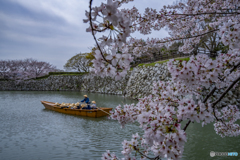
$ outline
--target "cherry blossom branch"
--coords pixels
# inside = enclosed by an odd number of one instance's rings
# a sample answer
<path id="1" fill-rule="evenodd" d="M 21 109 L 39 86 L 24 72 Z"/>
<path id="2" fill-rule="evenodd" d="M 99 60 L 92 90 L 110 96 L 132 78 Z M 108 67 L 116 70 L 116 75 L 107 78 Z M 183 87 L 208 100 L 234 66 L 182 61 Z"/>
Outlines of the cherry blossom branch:
<path id="1" fill-rule="evenodd" d="M 238 62 L 230 71 L 231 74 L 232 72 L 233 71 L 239 67 L 240 66 L 240 62 Z"/>
<path id="2" fill-rule="evenodd" d="M 154 158 L 151 158 L 147 156 L 138 150 L 140 149 L 135 146 L 133 146 L 133 149 L 137 152 L 141 154 L 143 156 L 151 160 L 162 160 L 158 158 L 161 158 L 158 156 Z"/>
<path id="3" fill-rule="evenodd" d="M 217 118 L 215 111 L 216 108 L 213 108 L 213 114 L 217 121 L 221 121 L 228 129 L 228 127 L 225 122 L 221 119 Z"/>
<path id="4" fill-rule="evenodd" d="M 234 81 L 228 88 L 229 89 L 225 90 L 225 92 L 221 95 L 217 101 L 213 102 L 213 114 L 217 121 L 219 121 L 219 120 L 228 128 L 226 124 L 224 123 L 222 119 L 217 118 L 215 111 L 215 107 L 214 107 L 226 94 L 235 84 L 234 82 L 236 81 Z M 230 73 L 232 73 L 232 71 L 233 71 L 240 66 L 240 62 L 230 70 Z M 207 99 L 207 96 L 205 99 L 207 100 L 216 89 L 216 88 L 215 86 L 209 94 L 210 95 Z M 239 76 L 238 80 L 240 78 Z M 236 82 L 238 81 L 237 79 Z"/>
<path id="5" fill-rule="evenodd" d="M 219 121 L 219 120 L 216 115 L 215 110 L 217 108 L 213 108 L 213 114 L 217 121 Z M 222 119 L 221 120 L 223 123 Z M 224 124 L 226 125 L 225 122 Z"/>
<path id="6" fill-rule="evenodd" d="M 181 40 L 193 38 L 198 37 L 204 36 L 204 35 L 220 30 L 218 29 L 214 29 L 216 30 L 212 30 L 210 31 L 199 35 L 186 37 L 182 38 L 173 39 L 165 41 L 163 41 L 159 42 L 159 41 L 155 43 L 164 43 L 172 41 Z"/>
<path id="7" fill-rule="evenodd" d="M 191 16 L 202 15 L 215 14 L 240 14 L 239 12 L 231 12 L 233 13 L 228 12 L 220 13 L 215 12 L 211 12 L 209 13 L 203 13 L 189 14 L 174 14 L 174 13 L 171 15 L 164 15 L 167 16 L 180 15 Z"/>
<path id="8" fill-rule="evenodd" d="M 238 78 L 234 80 L 231 84 L 221 95 L 215 102 L 214 101 L 212 107 L 214 108 L 218 102 L 222 101 L 221 100 L 228 92 L 236 83 L 240 81 L 240 75 Z"/>
<path id="9" fill-rule="evenodd" d="M 233 84 L 235 81 L 225 90 L 225 92 L 221 95 L 220 98 L 218 99 L 217 101 L 213 102 L 213 104 L 216 103 L 214 106 L 225 96 L 225 94 L 235 85 Z M 239 61 L 237 65 L 234 66 L 233 68 L 229 71 L 229 74 L 231 73 L 240 66 L 240 62 Z M 229 88 L 232 85 L 232 87 L 231 88 Z M 216 87 L 214 87 L 216 89 Z M 226 92 L 226 93 L 225 92 Z M 224 94 L 224 95 L 223 94 Z M 222 97 L 222 98 L 221 98 Z M 220 98 L 221 98 L 221 99 Z M 219 101 L 218 100 L 219 100 Z"/>
<path id="10" fill-rule="evenodd" d="M 191 122 L 191 120 L 189 120 L 183 129 L 185 132 L 187 128 Z"/>
<path id="11" fill-rule="evenodd" d="M 212 97 L 211 96 L 215 91 L 217 89 L 216 86 L 208 93 L 208 95 L 204 98 L 203 103 L 206 103 L 208 99 L 208 98 Z"/>
<path id="12" fill-rule="evenodd" d="M 104 60 L 109 63 L 108 59 L 107 61 L 106 59 L 102 52 L 102 51 L 98 43 L 94 34 L 94 31 L 92 23 L 92 15 L 91 17 L 92 7 L 91 9 L 92 5 L 92 0 L 90 0 L 89 10 L 90 8 L 89 15 L 89 19 L 92 33 L 94 39 L 101 54 Z"/>
<path id="13" fill-rule="evenodd" d="M 98 32 L 103 32 L 108 29 L 106 28 L 108 27 L 105 28 L 101 30 L 93 29 Z"/>
<path id="14" fill-rule="evenodd" d="M 223 12 L 219 13 L 215 12 L 202 13 L 190 14 L 183 14 L 179 13 L 181 14 L 175 14 L 174 12 L 171 14 L 165 14 L 163 15 L 167 17 L 178 16 L 185 16 L 183 17 L 174 18 L 176 19 L 174 20 L 179 19 L 180 19 L 190 16 L 206 15 L 212 15 L 212 14 L 216 15 L 227 14 L 234 15 L 238 14 L 236 15 L 240 14 L 240 12 Z M 139 22 L 141 23 L 145 21 L 148 21 L 148 19 L 140 16 L 141 17 L 137 16 L 135 17 L 141 19 L 143 19 L 143 20 Z M 158 13 L 156 18 L 159 19 L 163 17 L 159 14 Z M 168 22 L 171 22 L 171 20 L 168 20 Z"/>
<path id="15" fill-rule="evenodd" d="M 215 0 L 210 0 L 209 2 L 202 6 L 206 7 L 208 4 L 209 4 L 213 2 Z"/>
<path id="16" fill-rule="evenodd" d="M 218 119 L 215 114 L 215 107 L 214 107 L 227 93 L 240 79 L 240 76 L 234 81 L 233 82 L 225 91 L 219 98 L 219 99 L 214 102 L 213 101 L 213 106 L 212 106 L 214 110 L 213 109 L 214 116 L 218 122 L 220 120 L 222 121 L 222 123 L 226 125 L 222 120 L 222 119 Z M 208 99 L 208 98 L 212 97 L 211 96 L 215 91 L 217 89 L 216 86 L 208 93 L 208 95 L 204 98 L 203 103 L 206 103 Z M 238 64 L 233 67 L 230 71 L 231 74 L 236 68 L 238 68 L 240 65 L 240 61 Z M 183 129 L 185 131 L 191 122 L 190 120 L 189 120 Z"/>
<path id="17" fill-rule="evenodd" d="M 93 8 L 90 0 L 90 13 L 87 13 L 88 20 L 84 20 L 85 23 L 90 20 L 91 27 L 87 28 L 87 32 L 91 32 L 99 50 L 95 55 L 94 66 L 95 73 L 104 76 L 117 77 L 114 79 L 119 80 L 126 75 L 130 63 L 135 56 L 139 56 L 145 52 L 152 52 L 151 47 L 162 47 L 162 43 L 167 43 L 168 47 L 172 42 L 176 41 L 183 42 L 179 51 L 184 52 L 184 51 L 191 52 L 195 44 L 199 43 L 202 36 L 209 40 L 208 34 L 215 33 L 219 35 L 218 41 L 221 41 L 224 46 L 228 46 L 228 54 L 220 54 L 216 60 L 209 59 L 208 55 L 199 55 L 190 58 L 190 62 L 183 63 L 180 65 L 170 60 L 168 64 L 168 68 L 172 75 L 172 79 L 167 82 L 160 81 L 154 85 L 153 96 L 157 96 L 156 102 L 151 96 L 139 99 L 139 103 L 135 105 L 124 105 L 124 110 L 120 105 L 116 108 L 111 117 L 120 122 L 122 126 L 130 122 L 138 121 L 143 129 L 145 140 L 141 142 L 147 147 L 143 150 L 140 146 L 135 146 L 138 135 L 133 135 L 134 139 L 123 143 L 124 149 L 122 153 L 127 157 L 134 152 L 142 158 L 151 159 L 160 159 L 160 155 L 165 155 L 170 159 L 176 159 L 182 155 L 187 136 L 185 132 L 191 122 L 198 122 L 203 121 L 203 125 L 215 121 L 215 129 L 217 134 L 224 134 L 224 136 L 236 136 L 240 135 L 240 127 L 233 122 L 238 119 L 239 112 L 235 105 L 230 105 L 219 112 L 217 107 L 219 102 L 223 101 L 227 92 L 236 85 L 240 78 L 238 69 L 234 62 L 238 62 L 240 57 L 239 48 L 239 38 L 240 34 L 239 29 L 239 4 L 237 1 L 189 0 L 185 3 L 180 2 L 175 5 L 166 6 L 158 12 L 154 9 L 148 8 L 142 18 L 137 9 L 135 8 L 129 10 L 123 9 L 118 9 L 120 6 L 118 1 L 108 0 L 106 4 L 102 3 L 100 7 Z M 138 31 L 142 34 L 146 35 L 151 33 L 152 29 L 159 30 L 165 27 L 169 27 L 171 37 L 160 39 L 154 38 L 143 41 L 133 38 L 126 42 L 131 33 Z M 106 30 L 110 30 L 110 35 L 101 37 L 102 43 L 98 42 L 96 33 Z M 98 13 L 102 13 L 103 25 L 97 25 L 96 20 Z M 206 91 L 210 93 L 197 94 L 198 89 L 205 89 L 204 85 L 207 89 L 209 86 L 214 87 Z M 213 95 L 219 87 L 227 90 L 216 97 Z M 117 52 L 113 54 L 106 52 L 103 45 L 107 45 L 112 52 Z M 145 152 L 145 149 L 154 153 L 157 157 L 153 158 Z M 181 130 L 179 122 L 187 120 L 186 124 Z M 108 151 L 109 155 L 105 154 L 105 159 L 110 159 L 114 157 Z M 172 91 L 175 87 L 179 88 L 177 94 L 172 95 Z M 197 101 L 187 95 L 194 94 L 199 101 Z M 111 58 L 111 63 L 116 65 L 106 65 L 107 60 Z M 126 3 L 133 0 L 122 0 L 121 3 Z M 231 113 L 232 109 L 235 109 L 238 113 Z M 210 39 L 209 43 L 215 43 L 215 40 Z M 160 115 L 157 122 L 155 117 Z M 159 113 L 158 108 L 164 111 Z M 122 73 L 117 70 L 122 68 Z M 175 105 L 173 100 L 178 100 Z M 230 74 L 236 71 L 236 75 Z M 224 121 L 229 119 L 229 123 Z M 173 152 L 172 147 L 176 148 Z M 224 8 L 233 8 L 228 10 Z M 155 145 L 151 142 L 157 142 Z M 131 47 L 135 47 L 132 51 Z M 210 100 L 214 96 L 214 100 Z"/>

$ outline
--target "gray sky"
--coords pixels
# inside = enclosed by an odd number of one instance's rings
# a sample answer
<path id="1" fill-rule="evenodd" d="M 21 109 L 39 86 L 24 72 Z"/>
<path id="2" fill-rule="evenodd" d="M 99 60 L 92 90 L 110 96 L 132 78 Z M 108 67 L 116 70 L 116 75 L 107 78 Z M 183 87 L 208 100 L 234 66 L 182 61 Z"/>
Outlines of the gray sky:
<path id="1" fill-rule="evenodd" d="M 33 58 L 39 60 L 48 62 L 56 66 L 60 69 L 62 69 L 67 60 L 76 54 L 82 52 L 90 52 L 89 48 L 94 46 L 94 41 L 91 34 L 86 32 L 85 31 L 89 24 L 83 23 L 82 19 L 85 19 L 85 10 L 88 10 L 89 2 L 88 0 L 0 0 L 0 60 Z M 173 4 L 173 0 L 137 0 L 135 1 L 123 6 L 124 7 L 136 6 L 140 10 L 141 14 L 147 6 L 153 8 L 160 10 L 163 5 Z M 149 37 L 157 37 L 162 38 L 168 36 L 167 31 L 163 30 L 159 32 L 153 32 Z M 107 1 L 93 0 L 93 7 L 101 3 Z M 135 33 L 133 37 L 144 38 L 145 36 Z"/>

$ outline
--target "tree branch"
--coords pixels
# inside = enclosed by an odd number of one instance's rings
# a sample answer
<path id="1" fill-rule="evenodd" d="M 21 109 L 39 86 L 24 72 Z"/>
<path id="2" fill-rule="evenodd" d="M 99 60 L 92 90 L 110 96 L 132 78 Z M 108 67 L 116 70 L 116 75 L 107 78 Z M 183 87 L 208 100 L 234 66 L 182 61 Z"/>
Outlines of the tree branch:
<path id="1" fill-rule="evenodd" d="M 232 83 L 219 98 L 219 99 L 214 102 L 213 101 L 213 106 L 212 106 L 214 110 L 215 105 L 220 101 L 221 101 L 221 100 L 234 85 L 240 80 L 240 75 L 236 80 L 232 82 Z M 215 91 L 217 89 L 215 86 L 208 94 L 205 98 L 204 97 L 203 103 L 206 103 L 207 101 Z M 230 71 L 230 73 L 232 72 L 240 66 L 240 61 L 238 64 L 233 67 Z M 190 120 L 189 120 L 183 129 L 185 131 L 191 122 Z M 217 118 L 215 114 L 215 109 L 214 111 L 214 115 L 217 120 L 221 120 L 222 122 L 222 120 Z"/>
<path id="2" fill-rule="evenodd" d="M 179 15 L 190 16 L 202 15 L 215 14 L 231 14 L 235 15 L 236 14 L 240 14 L 239 12 L 223 12 L 219 13 L 215 12 L 211 12 L 207 13 L 203 13 L 189 14 L 174 14 L 174 13 L 171 15 L 164 15 L 167 16 Z"/>
<path id="3" fill-rule="evenodd" d="M 136 146 L 133 146 L 133 149 L 139 153 L 143 156 L 151 160 L 162 160 L 158 158 L 161 158 L 159 156 L 152 158 L 151 158 L 147 156 L 141 152 L 139 150 Z"/>
<path id="4" fill-rule="evenodd" d="M 191 122 L 191 120 L 189 120 L 183 129 L 185 132 L 187 128 Z"/>
<path id="5" fill-rule="evenodd" d="M 92 10 L 91 5 L 92 7 L 92 0 L 90 0 L 89 10 L 90 9 L 89 15 L 89 19 L 92 32 L 93 37 L 101 54 L 104 60 L 108 63 L 110 62 L 107 60 L 106 59 L 102 52 L 102 51 L 98 43 L 94 34 L 94 31 L 92 23 L 91 10 Z"/>
<path id="6" fill-rule="evenodd" d="M 235 80 L 231 83 L 231 84 L 221 95 L 215 102 L 214 101 L 212 107 L 214 108 L 218 102 L 220 102 L 225 95 L 227 94 L 230 89 L 232 89 L 233 86 L 239 81 L 240 81 L 240 76 Z"/>
<path id="7" fill-rule="evenodd" d="M 219 30 L 220 29 L 214 29 L 216 30 L 212 30 L 210 31 L 199 35 L 186 37 L 173 39 L 165 41 L 159 42 L 155 42 L 158 43 L 164 43 L 172 41 L 181 40 L 193 38 L 198 37 L 211 33 Z"/>
<path id="8" fill-rule="evenodd" d="M 208 94 L 205 98 L 204 97 L 203 103 L 206 103 L 208 99 L 209 98 L 210 98 L 213 93 L 214 93 L 217 88 L 215 86 Z"/>

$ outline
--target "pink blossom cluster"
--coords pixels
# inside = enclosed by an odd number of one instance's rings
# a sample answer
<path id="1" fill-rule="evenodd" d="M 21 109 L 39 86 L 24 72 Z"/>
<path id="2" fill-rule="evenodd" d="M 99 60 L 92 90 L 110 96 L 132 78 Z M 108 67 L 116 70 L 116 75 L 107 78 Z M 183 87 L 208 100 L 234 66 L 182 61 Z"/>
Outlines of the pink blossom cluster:
<path id="1" fill-rule="evenodd" d="M 125 9 L 118 8 L 124 3 L 128 3 L 128 1 L 107 0 L 107 3 L 103 3 L 98 7 L 92 7 L 92 0 L 90 0 L 90 12 L 86 11 L 87 19 L 84 20 L 85 23 L 90 22 L 90 26 L 86 31 L 91 32 L 96 42 L 95 58 L 93 61 L 93 71 L 100 76 L 109 76 L 118 80 L 125 76 L 130 67 L 133 57 L 138 57 L 145 53 L 150 54 L 149 48 L 160 48 L 164 45 L 168 47 L 175 42 L 181 42 L 183 45 L 179 47 L 179 51 L 185 53 L 189 53 L 193 51 L 195 46 L 199 44 L 203 37 L 209 34 L 214 33 L 218 34 L 218 41 L 228 48 L 227 54 L 219 53 L 215 60 L 203 54 L 199 54 L 195 56 L 191 56 L 189 62 L 183 61 L 169 60 L 168 65 L 168 69 L 171 74 L 172 80 L 165 82 L 154 82 L 153 87 L 152 94 L 147 97 L 140 98 L 138 104 L 127 104 L 123 106 L 118 105 L 112 113 L 111 118 L 119 121 L 122 126 L 128 123 L 137 122 L 139 123 L 144 132 L 142 136 L 134 135 L 131 141 L 124 140 L 122 153 L 126 159 L 137 159 L 131 152 L 137 152 L 143 158 L 152 159 L 148 156 L 150 152 L 156 156 L 155 159 L 159 159 L 163 157 L 170 159 L 181 159 L 184 149 L 184 145 L 187 140 L 185 131 L 191 122 L 202 123 L 203 126 L 214 121 L 214 128 L 217 134 L 223 137 L 228 136 L 240 136 L 240 129 L 239 125 L 235 123 L 239 118 L 239 110 L 233 100 L 224 105 L 226 94 L 232 94 L 231 89 L 235 87 L 239 84 L 240 76 L 240 45 L 239 41 L 240 31 L 240 15 L 239 10 L 240 4 L 238 0 L 188 0 L 185 2 L 178 2 L 173 5 L 165 6 L 158 11 L 156 9 L 146 8 L 144 13 L 140 14 L 137 8 Z M 130 37 L 132 33 L 138 31 L 142 34 L 146 35 L 150 34 L 153 30 L 159 30 L 163 28 L 168 28 L 170 36 L 162 39 L 156 38 L 138 39 Z M 103 154 L 102 159 L 118 159 L 115 154 L 108 151 Z M 96 40 L 96 33 L 109 32 L 104 35 Z M 188 121 L 182 129 L 181 125 L 181 121 Z"/>
<path id="2" fill-rule="evenodd" d="M 186 141 L 186 133 L 181 127 L 180 121 L 189 120 L 192 122 L 202 122 L 202 125 L 215 121 L 215 127 L 216 133 L 222 136 L 236 136 L 240 135 L 240 129 L 239 125 L 235 123 L 238 118 L 239 120 L 239 111 L 236 106 L 228 106 L 219 111 L 215 110 L 210 102 L 204 103 L 200 100 L 196 101 L 193 97 L 194 93 L 187 89 L 184 83 L 178 82 L 177 83 L 171 82 L 156 82 L 153 86 L 152 95 L 144 98 L 140 98 L 138 104 L 124 105 L 123 107 L 119 106 L 112 113 L 111 118 L 119 121 L 119 123 L 123 126 L 128 123 L 137 121 L 143 129 L 144 133 L 139 143 L 135 138 L 130 141 L 124 140 L 122 153 L 128 160 L 132 151 L 136 151 L 140 152 L 138 148 L 143 147 L 143 152 L 146 157 L 150 150 L 153 152 L 155 156 L 164 157 L 171 159 L 181 159 L 184 148 L 184 144 Z M 137 145 L 141 142 L 141 146 Z M 137 157 L 130 157 L 134 159 Z M 139 135 L 134 137 L 140 137 Z"/>
<path id="3" fill-rule="evenodd" d="M 101 159 L 104 160 L 108 160 L 106 159 L 113 160 L 117 160 L 118 159 L 115 154 L 116 153 L 112 153 L 108 150 L 103 154 Z"/>
<path id="4" fill-rule="evenodd" d="M 147 8 L 143 14 L 139 13 L 136 7 L 129 9 L 118 9 L 123 3 L 127 3 L 130 1 L 116 1 L 108 0 L 107 3 L 103 3 L 98 7 L 93 7 L 91 12 L 86 11 L 87 19 L 83 20 L 86 24 L 91 18 L 91 24 L 87 30 L 89 32 L 93 32 L 95 34 L 99 32 L 109 32 L 107 36 L 103 35 L 98 38 L 101 56 L 119 53 L 124 55 L 130 53 L 134 56 L 141 56 L 141 54 L 147 52 L 147 49 L 156 46 L 161 47 L 163 44 L 169 46 L 176 40 L 180 40 L 184 42 L 184 45 L 179 48 L 180 52 L 190 53 L 194 48 L 192 47 L 199 43 L 200 39 L 208 33 L 217 32 L 221 38 L 224 45 L 229 45 L 230 48 L 239 48 L 239 25 L 239 14 L 236 8 L 238 4 L 237 1 L 224 1 L 220 0 L 214 3 L 210 3 L 209 0 L 201 1 L 189 1 L 186 3 L 179 2 L 174 5 L 164 6 L 159 12 L 155 9 Z M 146 40 L 131 38 L 127 41 L 127 37 L 130 37 L 130 34 L 136 31 L 146 35 L 151 33 L 152 30 L 159 30 L 166 27 L 169 28 L 169 34 L 172 36 L 161 39 L 154 38 Z M 121 65 L 116 65 L 110 63 L 116 59 L 103 59 L 103 61 L 92 61 L 98 64 L 100 63 L 108 67 L 109 73 L 116 73 L 111 75 L 112 78 L 115 75 L 121 76 L 119 69 L 123 69 L 125 73 L 122 73 L 123 77 L 126 72 Z M 103 47 L 107 46 L 111 49 L 105 53 Z M 228 4 L 227 9 L 223 9 L 222 4 Z M 103 71 L 95 68 L 93 70 L 98 73 Z M 206 19 L 211 19 L 211 22 L 206 23 Z M 102 22 L 98 20 L 102 18 Z M 130 57 L 130 55 L 126 55 L 126 57 Z M 103 74 L 108 76 L 109 74 Z"/>
<path id="5" fill-rule="evenodd" d="M 218 121 L 215 123 L 214 124 L 214 128 L 217 134 L 218 134 L 222 137 L 228 136 L 233 137 L 231 136 L 236 136 L 240 135 L 240 126 L 237 124 L 234 123 L 239 119 L 240 119 L 240 115 L 239 108 L 237 106 L 229 105 L 229 106 L 222 108 L 221 112 L 219 112 L 217 113 L 220 120 L 221 118 L 223 121 Z M 224 120 L 226 122 L 223 122 Z"/>
<path id="6" fill-rule="evenodd" d="M 128 53 L 124 54 L 116 53 L 116 51 L 114 48 L 111 50 L 109 50 L 113 53 L 106 56 L 106 60 L 111 61 L 111 64 L 107 63 L 105 63 L 103 58 L 99 50 L 96 50 L 95 53 L 95 58 L 93 61 L 92 60 L 94 69 L 92 71 L 96 73 L 96 75 L 100 75 L 102 77 L 108 76 L 114 78 L 116 79 L 114 80 L 119 80 L 126 75 L 128 70 L 130 69 L 130 65 L 129 65 L 133 58 L 130 53 L 129 55 Z M 118 69 L 123 69 L 120 71 L 116 69 Z"/>
<path id="7" fill-rule="evenodd" d="M 236 22 L 230 21 L 229 22 L 224 24 L 222 28 L 219 30 L 219 34 L 221 37 L 223 44 L 227 46 L 228 44 L 230 47 L 231 48 L 239 48 L 240 36 L 240 26 L 239 21 L 234 21 Z"/>
<path id="8" fill-rule="evenodd" d="M 153 95 L 143 98 L 139 99 L 139 102 L 135 105 L 130 105 L 118 106 L 112 114 L 111 118 L 118 120 L 123 127 L 127 123 L 137 121 L 144 130 L 144 134 L 141 142 L 142 146 L 151 146 L 143 151 L 145 155 L 150 151 L 151 151 L 155 154 L 153 155 L 162 157 L 167 156 L 168 158 L 177 159 L 181 157 L 182 155 L 184 143 L 186 142 L 186 134 L 181 128 L 180 122 L 184 120 L 189 120 L 193 121 L 200 122 L 200 120 L 205 124 L 212 122 L 214 118 L 211 113 L 212 113 L 212 109 L 210 105 L 206 106 L 205 104 L 200 102 L 196 103 L 192 98 L 187 96 L 183 99 L 180 98 L 188 94 L 184 86 L 179 83 L 167 82 L 159 82 L 154 84 L 153 89 Z M 125 140 L 123 146 L 124 150 L 122 152 L 125 156 L 126 159 L 129 158 L 129 154 L 133 151 L 136 146 L 137 142 L 132 140 L 129 142 Z"/>
<path id="9" fill-rule="evenodd" d="M 118 9 L 121 5 L 122 3 L 126 3 L 129 1 L 123 1 L 121 2 L 117 1 L 107 0 L 107 4 L 103 3 L 98 7 L 93 7 L 91 13 L 91 18 L 89 15 L 89 12 L 86 11 L 86 13 L 87 19 L 83 19 L 84 23 L 87 23 L 90 19 L 90 17 L 92 21 L 93 29 L 91 26 L 85 31 L 90 32 L 94 31 L 95 35 L 98 32 L 102 32 L 107 30 L 111 30 L 109 31 L 112 32 L 109 37 L 104 36 L 103 35 L 101 39 L 106 43 L 109 44 L 113 42 L 121 46 L 125 41 L 126 43 L 126 39 L 130 34 L 130 29 L 131 21 L 129 16 L 126 16 L 127 14 L 125 10 L 121 11 Z M 102 18 L 103 22 L 98 23 L 97 18 L 98 16 Z"/>
<path id="10" fill-rule="evenodd" d="M 182 62 L 176 61 L 173 59 L 168 62 L 168 68 L 172 75 L 172 80 L 178 82 L 182 82 L 186 85 L 187 85 L 189 89 L 196 90 L 200 85 L 205 87 L 208 88 L 214 84 L 215 84 L 217 88 L 222 88 L 227 86 L 240 75 L 240 71 L 239 70 L 235 71 L 237 72 L 229 73 L 231 66 L 236 65 L 239 61 L 240 63 L 240 54 L 239 49 L 235 49 L 228 52 L 230 53 L 227 54 L 220 54 L 215 60 L 209 59 L 207 55 L 203 54 L 199 54 L 196 56 L 191 56 L 189 61 L 188 62 L 184 61 Z"/>

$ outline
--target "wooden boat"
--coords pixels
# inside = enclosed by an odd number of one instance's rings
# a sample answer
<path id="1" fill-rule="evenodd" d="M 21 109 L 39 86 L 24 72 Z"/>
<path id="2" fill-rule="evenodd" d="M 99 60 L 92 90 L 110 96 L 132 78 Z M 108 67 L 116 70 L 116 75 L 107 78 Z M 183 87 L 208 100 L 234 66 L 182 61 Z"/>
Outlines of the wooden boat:
<path id="1" fill-rule="evenodd" d="M 74 109 L 66 108 L 62 108 L 59 106 L 55 105 L 55 103 L 46 101 L 41 101 L 41 102 L 44 106 L 47 109 L 62 113 L 76 115 L 89 117 L 93 117 L 97 118 L 98 117 L 107 116 L 108 114 L 112 109 L 113 108 L 103 108 L 97 107 L 100 109 L 93 109 L 89 110 L 85 109 Z"/>

